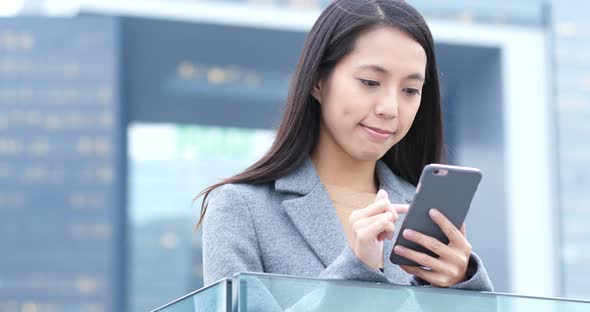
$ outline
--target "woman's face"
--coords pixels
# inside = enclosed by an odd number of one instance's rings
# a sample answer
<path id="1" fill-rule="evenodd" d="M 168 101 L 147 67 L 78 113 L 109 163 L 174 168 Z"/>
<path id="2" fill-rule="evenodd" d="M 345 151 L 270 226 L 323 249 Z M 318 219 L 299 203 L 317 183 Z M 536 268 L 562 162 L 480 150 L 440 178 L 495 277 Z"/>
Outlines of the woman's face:
<path id="1" fill-rule="evenodd" d="M 333 152 L 343 152 L 356 159 L 366 161 L 380 159 L 386 152 L 406 135 L 411 126 L 420 104 L 427 62 L 425 51 L 415 40 L 403 32 L 394 28 L 382 26 L 368 31 L 358 37 L 353 50 L 337 64 L 328 78 L 319 82 L 312 91 L 312 95 L 318 100 L 321 106 L 320 144 L 324 144 Z"/>

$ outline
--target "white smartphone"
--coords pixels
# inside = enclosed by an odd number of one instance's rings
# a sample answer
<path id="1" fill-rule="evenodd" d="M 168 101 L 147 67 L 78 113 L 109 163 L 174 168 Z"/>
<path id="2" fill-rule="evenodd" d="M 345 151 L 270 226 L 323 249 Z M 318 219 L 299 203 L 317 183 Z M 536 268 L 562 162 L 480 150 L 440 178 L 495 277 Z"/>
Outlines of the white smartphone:
<path id="1" fill-rule="evenodd" d="M 435 238 L 445 244 L 449 243 L 448 239 L 436 223 L 429 217 L 429 210 L 433 208 L 437 209 L 459 229 L 460 229 L 465 220 L 471 203 L 482 177 L 480 169 L 438 164 L 430 164 L 424 168 L 419 181 L 414 198 L 396 239 L 394 246 L 400 245 L 438 258 L 438 256 L 424 247 L 404 238 L 402 234 L 405 229 L 410 229 Z M 398 265 L 421 266 L 417 263 L 391 252 L 390 261 Z"/>

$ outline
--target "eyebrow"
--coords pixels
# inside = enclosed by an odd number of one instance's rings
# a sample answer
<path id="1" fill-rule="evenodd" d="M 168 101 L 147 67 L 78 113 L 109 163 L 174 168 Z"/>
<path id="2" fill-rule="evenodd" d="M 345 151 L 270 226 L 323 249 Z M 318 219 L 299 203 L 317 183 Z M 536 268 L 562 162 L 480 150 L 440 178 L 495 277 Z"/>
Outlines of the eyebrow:
<path id="1" fill-rule="evenodd" d="M 379 73 L 388 74 L 389 72 L 388 70 L 381 66 L 373 64 L 368 64 L 370 65 L 363 65 L 359 67 L 360 69 L 371 70 Z M 406 79 L 413 80 L 417 80 L 421 82 L 422 82 L 426 81 L 423 75 L 419 73 L 414 73 L 405 77 Z"/>

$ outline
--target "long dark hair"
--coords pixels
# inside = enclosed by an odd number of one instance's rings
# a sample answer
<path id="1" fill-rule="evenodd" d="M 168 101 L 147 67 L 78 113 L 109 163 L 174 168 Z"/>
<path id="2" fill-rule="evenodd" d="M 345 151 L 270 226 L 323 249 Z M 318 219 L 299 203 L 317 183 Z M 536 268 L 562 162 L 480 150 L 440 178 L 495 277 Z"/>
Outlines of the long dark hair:
<path id="1" fill-rule="evenodd" d="M 438 74 L 433 39 L 429 29 L 421 14 L 403 0 L 334 0 L 321 14 L 308 35 L 294 74 L 292 79 L 283 117 L 278 128 L 274 142 L 268 152 L 259 160 L 244 171 L 209 187 L 202 191 L 196 198 L 204 195 L 200 217 L 197 227 L 202 223 L 207 209 L 207 198 L 214 189 L 225 184 L 236 183 L 266 184 L 286 175 L 299 166 L 312 152 L 318 140 L 320 125 L 320 106 L 311 94 L 313 86 L 319 81 L 327 78 L 340 60 L 352 51 L 356 40 L 361 33 L 379 26 L 390 26 L 405 32 L 422 46 L 427 57 L 426 79 L 422 92 L 421 103 L 412 126 L 406 136 L 386 153 L 382 159 L 394 173 L 416 186 L 423 167 L 430 163 L 443 161 L 443 129 Z"/>

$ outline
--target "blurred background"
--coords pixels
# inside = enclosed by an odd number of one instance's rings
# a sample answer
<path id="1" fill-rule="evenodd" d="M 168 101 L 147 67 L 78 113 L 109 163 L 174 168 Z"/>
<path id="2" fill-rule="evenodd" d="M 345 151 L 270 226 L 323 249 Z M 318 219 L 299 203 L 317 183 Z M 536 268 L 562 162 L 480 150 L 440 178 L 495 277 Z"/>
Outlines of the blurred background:
<path id="1" fill-rule="evenodd" d="M 0 311 L 148 311 L 203 286 L 200 231 L 194 232 L 200 205 L 192 200 L 201 189 L 250 165 L 270 147 L 288 88 L 288 84 L 308 30 L 329 0 L 102 0 L 0 0 Z M 436 40 L 443 92 L 447 139 L 451 163 L 479 167 L 485 173 L 468 218 L 468 234 L 475 251 L 483 257 L 497 291 L 538 296 L 557 296 L 590 300 L 590 86 L 590 2 L 583 0 L 521 0 L 517 1 L 409 0 L 426 17 Z"/>

